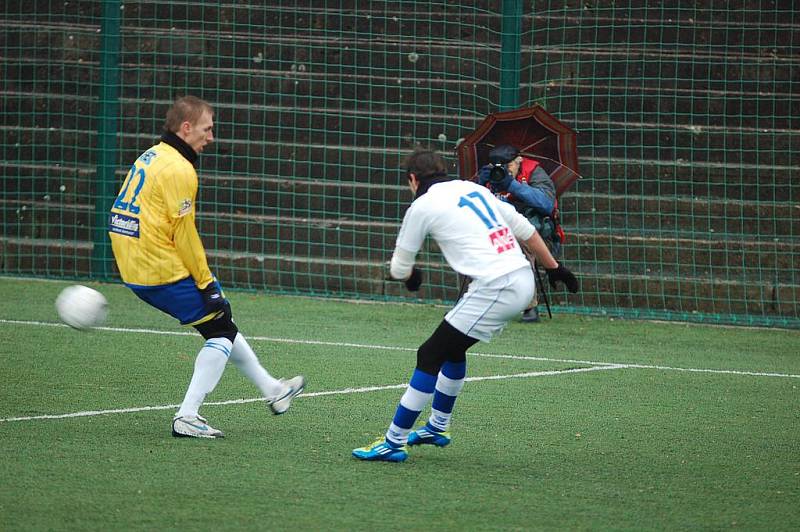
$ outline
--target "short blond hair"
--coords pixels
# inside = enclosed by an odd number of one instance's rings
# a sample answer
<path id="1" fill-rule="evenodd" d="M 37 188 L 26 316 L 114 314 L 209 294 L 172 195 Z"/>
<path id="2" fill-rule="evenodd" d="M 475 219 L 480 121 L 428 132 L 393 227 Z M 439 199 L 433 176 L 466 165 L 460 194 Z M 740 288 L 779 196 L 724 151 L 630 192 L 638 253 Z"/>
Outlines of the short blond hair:
<path id="1" fill-rule="evenodd" d="M 179 98 L 173 103 L 167 112 L 163 130 L 177 134 L 182 123 L 187 122 L 191 124 L 196 124 L 205 111 L 213 116 L 213 109 L 209 103 L 194 96 L 188 95 Z"/>

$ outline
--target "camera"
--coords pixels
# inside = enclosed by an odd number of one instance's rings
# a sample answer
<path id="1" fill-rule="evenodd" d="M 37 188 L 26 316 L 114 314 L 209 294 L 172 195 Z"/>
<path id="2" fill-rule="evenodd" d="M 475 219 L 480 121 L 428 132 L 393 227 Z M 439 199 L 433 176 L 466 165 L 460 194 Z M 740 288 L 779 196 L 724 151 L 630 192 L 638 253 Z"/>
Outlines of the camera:
<path id="1" fill-rule="evenodd" d="M 493 163 L 489 175 L 489 181 L 496 184 L 503 182 L 506 178 L 507 172 L 508 172 L 506 164 Z"/>
<path id="2" fill-rule="evenodd" d="M 519 154 L 519 150 L 514 146 L 507 144 L 502 144 L 493 148 L 489 153 L 489 162 L 492 167 L 489 174 L 489 181 L 495 184 L 502 183 L 506 178 L 508 170 L 506 165 L 514 160 Z"/>

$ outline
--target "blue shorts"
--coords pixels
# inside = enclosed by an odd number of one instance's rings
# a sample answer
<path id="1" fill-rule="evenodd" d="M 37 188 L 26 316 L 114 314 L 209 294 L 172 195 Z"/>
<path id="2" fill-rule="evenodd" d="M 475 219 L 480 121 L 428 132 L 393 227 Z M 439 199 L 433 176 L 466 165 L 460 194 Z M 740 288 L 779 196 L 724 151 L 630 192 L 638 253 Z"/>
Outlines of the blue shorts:
<path id="1" fill-rule="evenodd" d="M 171 284 L 152 286 L 144 286 L 125 283 L 138 297 L 150 305 L 162 311 L 179 320 L 182 325 L 189 325 L 208 320 L 215 314 L 206 312 L 203 298 L 193 279 L 189 277 Z M 221 291 L 219 283 L 215 278 L 214 282 Z"/>

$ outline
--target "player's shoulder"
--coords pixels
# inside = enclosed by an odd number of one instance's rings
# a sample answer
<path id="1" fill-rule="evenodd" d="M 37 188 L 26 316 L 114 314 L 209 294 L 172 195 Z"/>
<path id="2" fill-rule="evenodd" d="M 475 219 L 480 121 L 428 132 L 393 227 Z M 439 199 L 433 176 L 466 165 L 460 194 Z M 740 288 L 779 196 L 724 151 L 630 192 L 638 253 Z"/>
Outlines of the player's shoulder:
<path id="1" fill-rule="evenodd" d="M 152 165 L 154 169 L 174 175 L 174 177 L 191 181 L 197 179 L 197 175 L 194 166 L 179 152 L 175 148 L 164 142 L 161 142 L 143 154 L 140 158 L 152 152 L 154 155 Z"/>
<path id="2" fill-rule="evenodd" d="M 415 200 L 412 205 L 417 204 L 420 208 L 424 208 L 428 210 L 444 209 L 448 207 L 450 202 L 446 200 L 453 198 L 456 199 L 462 195 L 471 193 L 476 190 L 482 191 L 486 191 L 485 187 L 480 186 L 473 182 L 456 179 L 435 184 L 423 195 Z"/>
<path id="3" fill-rule="evenodd" d="M 435 184 L 428 189 L 424 194 L 413 201 L 407 212 L 407 216 L 411 218 L 427 218 L 441 216 L 447 216 L 453 207 L 457 205 L 460 197 L 468 194 L 474 190 L 483 188 L 476 185 L 470 182 L 456 179 Z"/>
<path id="4" fill-rule="evenodd" d="M 460 179 L 450 179 L 452 180 L 442 182 L 432 186 L 429 192 L 434 192 L 433 196 L 460 194 L 466 191 L 470 191 L 478 189 L 482 189 L 485 190 L 485 187 L 481 186 L 474 182 Z"/>
<path id="5" fill-rule="evenodd" d="M 486 197 L 495 197 L 488 188 L 473 181 L 465 180 L 452 180 L 451 193 L 455 193 L 461 195 L 468 194 L 474 197 L 476 193 Z"/>

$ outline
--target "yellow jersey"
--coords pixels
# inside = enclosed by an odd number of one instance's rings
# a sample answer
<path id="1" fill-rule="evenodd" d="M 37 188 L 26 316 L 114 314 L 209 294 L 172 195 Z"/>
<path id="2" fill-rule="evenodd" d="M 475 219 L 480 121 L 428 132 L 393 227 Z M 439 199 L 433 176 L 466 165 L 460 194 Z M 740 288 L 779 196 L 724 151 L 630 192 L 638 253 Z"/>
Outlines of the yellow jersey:
<path id="1" fill-rule="evenodd" d="M 127 285 L 154 286 L 169 284 L 191 276 L 199 288 L 205 288 L 213 279 L 195 223 L 195 202 L 198 185 L 197 174 L 192 164 L 174 147 L 163 141 L 146 151 L 134 162 L 111 209 L 109 221 L 109 233 L 115 258 L 123 280 Z"/>

